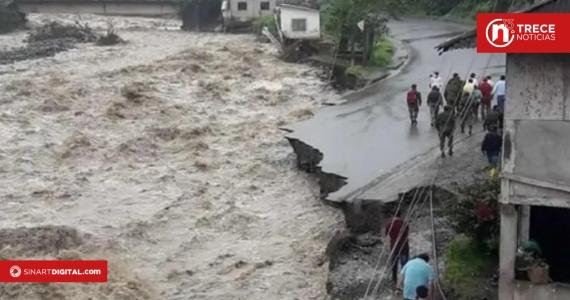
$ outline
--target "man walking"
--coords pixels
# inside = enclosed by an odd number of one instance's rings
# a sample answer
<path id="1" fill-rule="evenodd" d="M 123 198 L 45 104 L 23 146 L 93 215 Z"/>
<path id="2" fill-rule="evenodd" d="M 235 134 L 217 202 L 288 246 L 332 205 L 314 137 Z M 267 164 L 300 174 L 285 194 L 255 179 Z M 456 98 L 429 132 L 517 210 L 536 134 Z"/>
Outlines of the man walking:
<path id="1" fill-rule="evenodd" d="M 426 287 L 428 290 L 428 294 L 427 299 L 434 299 L 435 290 L 434 288 L 435 274 L 433 269 L 429 264 L 429 254 L 421 254 L 416 258 L 409 261 L 404 267 L 401 272 L 401 276 L 398 283 L 398 290 L 403 292 L 403 296 L 404 300 L 414 300 L 426 295 L 418 295 L 417 292 L 419 287 Z"/>
<path id="2" fill-rule="evenodd" d="M 430 92 L 427 97 L 427 103 L 429 107 L 430 111 L 431 121 L 431 126 L 435 126 L 435 121 L 439 113 L 440 106 L 442 105 L 443 99 L 440 90 L 437 86 L 433 86 Z"/>
<path id="3" fill-rule="evenodd" d="M 474 116 L 474 120 L 477 121 L 478 119 L 478 115 L 479 107 L 481 102 L 482 96 L 482 94 L 478 86 L 479 85 L 475 85 L 472 94 L 471 94 L 473 106 L 472 108 L 472 112 Z"/>
<path id="4" fill-rule="evenodd" d="M 497 103 L 500 112 L 504 112 L 504 107 L 506 99 L 506 94 L 505 96 L 506 90 L 506 77 L 505 75 L 501 75 L 500 79 L 495 85 L 492 92 L 493 95 L 496 95 L 497 99 Z"/>
<path id="5" fill-rule="evenodd" d="M 494 86 L 494 82 L 492 80 L 492 76 L 487 76 L 486 78 L 488 83 L 490 84 L 493 89 Z"/>
<path id="6" fill-rule="evenodd" d="M 390 239 L 391 249 L 390 262 L 392 269 L 392 278 L 393 282 L 397 282 L 398 274 L 398 263 L 403 268 L 407 262 L 409 257 L 409 243 L 408 239 L 409 231 L 409 225 L 401 217 L 401 213 L 398 209 L 390 221 L 386 228 L 386 234 Z"/>
<path id="7" fill-rule="evenodd" d="M 437 87 L 440 91 L 443 85 L 441 77 L 439 76 L 439 72 L 435 72 L 431 75 L 430 76 L 430 81 L 429 88 L 432 89 L 434 88 L 432 87 Z"/>
<path id="8" fill-rule="evenodd" d="M 474 98 L 467 92 L 465 92 L 460 103 L 459 108 L 459 115 L 461 119 L 461 133 L 465 133 L 465 126 L 468 125 L 468 132 L 471 136 L 474 122 L 475 122 L 475 116 L 473 113 L 474 102 Z"/>
<path id="9" fill-rule="evenodd" d="M 502 137 L 494 127 L 492 130 L 485 135 L 481 148 L 482 153 L 487 156 L 487 158 L 490 168 L 498 168 L 499 156 L 502 149 Z"/>
<path id="10" fill-rule="evenodd" d="M 444 97 L 446 101 L 446 104 L 449 105 L 454 109 L 456 104 L 459 100 L 461 95 L 461 93 L 463 86 L 462 81 L 459 76 L 458 73 L 454 73 L 453 76 L 448 82 L 445 89 L 444 93 Z"/>
<path id="11" fill-rule="evenodd" d="M 475 82 L 474 79 L 470 79 L 472 78 L 468 79 L 467 83 L 463 86 L 463 91 L 462 89 L 463 94 L 465 93 L 469 93 L 467 94 L 471 95 L 473 91 L 475 86 Z"/>
<path id="12" fill-rule="evenodd" d="M 485 119 L 487 114 L 489 113 L 492 100 L 492 95 L 493 87 L 489 82 L 489 78 L 485 78 L 479 83 L 478 88 L 481 93 L 481 116 L 484 121 Z"/>
<path id="13" fill-rule="evenodd" d="M 421 95 L 417 88 L 416 84 L 412 84 L 411 89 L 408 91 L 407 96 L 407 103 L 409 111 L 411 121 L 412 125 L 417 125 L 417 118 L 419 110 L 419 108 L 421 105 Z"/>
<path id="14" fill-rule="evenodd" d="M 445 143 L 446 137 L 448 140 L 449 156 L 453 156 L 453 135 L 455 127 L 455 114 L 451 106 L 447 105 L 444 108 L 444 112 L 438 115 L 436 122 L 436 128 L 438 131 L 440 142 L 441 157 L 445 159 Z"/>
<path id="15" fill-rule="evenodd" d="M 496 130 L 499 128 L 500 122 L 500 114 L 499 109 L 497 105 L 495 105 L 492 110 L 488 113 L 484 121 L 484 129 L 488 131 Z"/>

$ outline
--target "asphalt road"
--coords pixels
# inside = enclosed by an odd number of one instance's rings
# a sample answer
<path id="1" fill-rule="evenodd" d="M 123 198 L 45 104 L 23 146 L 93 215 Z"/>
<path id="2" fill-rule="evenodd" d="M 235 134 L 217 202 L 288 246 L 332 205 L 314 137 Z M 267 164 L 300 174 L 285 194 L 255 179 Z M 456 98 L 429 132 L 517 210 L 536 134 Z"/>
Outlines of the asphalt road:
<path id="1" fill-rule="evenodd" d="M 347 184 L 338 191 L 329 195 L 328 200 L 340 202 L 359 192 L 371 182 L 394 171 L 397 167 L 412 159 L 427 153 L 438 145 L 436 130 L 429 125 L 429 111 L 425 104 L 420 108 L 417 127 L 411 127 L 405 97 L 411 84 L 416 83 L 424 99 L 428 94 L 429 74 L 438 70 L 445 83 L 454 71 L 464 78 L 473 72 L 481 76 L 488 65 L 486 74 L 500 74 L 504 72 L 505 55 L 476 54 L 475 49 L 453 51 L 439 56 L 434 47 L 438 44 L 464 31 L 465 27 L 452 23 L 440 21 L 406 19 L 402 21 L 391 21 L 390 27 L 393 36 L 407 43 L 410 49 L 410 59 L 405 67 L 397 74 L 360 95 L 359 99 L 350 101 L 346 104 L 324 108 L 318 112 L 314 118 L 286 127 L 294 132 L 287 136 L 296 138 L 321 151 L 324 157 L 320 165 L 324 172 L 337 174 L 348 178 Z"/>

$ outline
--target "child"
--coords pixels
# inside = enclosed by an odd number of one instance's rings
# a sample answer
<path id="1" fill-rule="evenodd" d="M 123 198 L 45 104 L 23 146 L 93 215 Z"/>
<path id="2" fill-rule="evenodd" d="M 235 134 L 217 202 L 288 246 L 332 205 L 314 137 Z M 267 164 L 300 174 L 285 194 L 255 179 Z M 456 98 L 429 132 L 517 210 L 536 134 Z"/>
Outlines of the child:
<path id="1" fill-rule="evenodd" d="M 428 288 L 425 286 L 418 286 L 416 290 L 416 299 L 414 300 L 419 300 L 428 299 Z"/>

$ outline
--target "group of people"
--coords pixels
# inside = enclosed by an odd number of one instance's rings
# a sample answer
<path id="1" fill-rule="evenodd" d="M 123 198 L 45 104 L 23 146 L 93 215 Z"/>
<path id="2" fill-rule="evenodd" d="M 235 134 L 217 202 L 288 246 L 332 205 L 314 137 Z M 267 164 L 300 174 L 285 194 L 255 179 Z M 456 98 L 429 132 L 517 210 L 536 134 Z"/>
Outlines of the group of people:
<path id="1" fill-rule="evenodd" d="M 477 81 L 475 73 L 471 73 L 467 80 L 462 80 L 456 72 L 444 87 L 442 79 L 437 71 L 430 76 L 429 91 L 426 102 L 429 109 L 431 120 L 431 125 L 437 129 L 439 136 L 441 156 L 446 157 L 445 146 L 447 140 L 448 155 L 453 155 L 453 139 L 456 126 L 459 125 L 462 133 L 467 129 L 469 134 L 473 134 L 473 127 L 480 116 L 483 121 L 483 128 L 488 132 L 482 146 L 482 151 L 486 154 L 491 165 L 497 164 L 502 138 L 500 144 L 498 140 L 501 136 L 503 124 L 503 115 L 506 98 L 506 78 L 503 74 L 498 82 L 494 83 L 491 76 L 486 76 Z M 422 94 L 417 90 L 417 85 L 413 84 L 407 94 L 407 102 L 412 126 L 416 126 L 419 109 L 422 104 Z M 491 108 L 491 102 L 496 97 L 497 104 Z M 439 112 L 443 105 L 443 113 Z"/>

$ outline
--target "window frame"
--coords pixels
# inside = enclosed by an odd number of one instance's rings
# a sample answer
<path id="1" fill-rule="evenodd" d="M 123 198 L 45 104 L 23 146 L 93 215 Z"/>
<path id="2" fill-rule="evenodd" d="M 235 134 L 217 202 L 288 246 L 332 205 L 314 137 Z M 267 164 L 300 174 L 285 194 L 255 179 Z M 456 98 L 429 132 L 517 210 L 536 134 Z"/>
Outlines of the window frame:
<path id="1" fill-rule="evenodd" d="M 260 10 L 263 11 L 267 11 L 271 10 L 271 5 L 270 1 L 260 1 Z M 264 8 L 264 5 L 266 5 L 266 8 Z"/>
<path id="2" fill-rule="evenodd" d="M 305 18 L 293 18 L 291 21 L 291 28 L 293 32 L 306 32 L 307 30 L 307 19 Z M 303 26 L 299 26 L 299 24 L 303 24 Z M 302 29 L 298 28 L 301 27 L 302 27 Z M 296 25 L 298 26 L 295 26 Z"/>
<path id="3" fill-rule="evenodd" d="M 246 1 L 239 1 L 241 2 L 237 2 L 237 10 L 240 11 L 247 11 L 248 9 L 248 2 Z"/>

